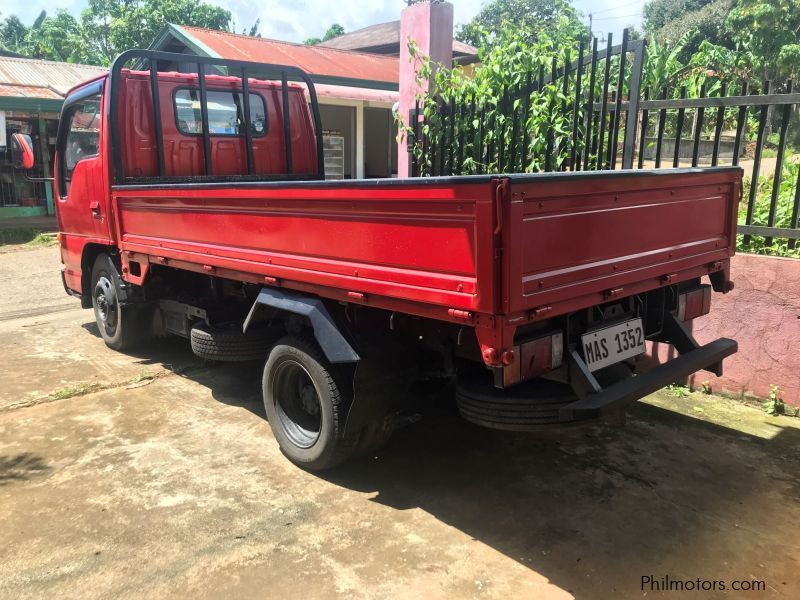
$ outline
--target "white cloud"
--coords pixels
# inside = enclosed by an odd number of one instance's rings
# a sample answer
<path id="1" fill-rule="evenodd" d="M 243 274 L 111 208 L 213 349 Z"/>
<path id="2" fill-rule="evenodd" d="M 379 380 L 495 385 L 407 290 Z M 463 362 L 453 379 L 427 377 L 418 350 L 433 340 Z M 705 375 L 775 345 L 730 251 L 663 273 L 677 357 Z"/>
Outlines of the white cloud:
<path id="1" fill-rule="evenodd" d="M 0 18 L 5 18 L 11 15 L 15 15 L 19 17 L 22 22 L 29 26 L 38 16 L 42 10 L 46 10 L 49 15 L 55 15 L 58 9 L 65 9 L 77 18 L 87 3 L 87 0 L 36 0 L 25 2 L 21 0 L 13 0 L 9 3 L 5 3 L 0 4 Z"/>
<path id="2" fill-rule="evenodd" d="M 583 21 L 588 24 L 588 16 L 590 12 L 594 15 L 592 28 L 596 37 L 604 37 L 607 33 L 612 32 L 615 40 L 621 40 L 622 30 L 629 25 L 634 25 L 641 29 L 645 0 L 574 0 L 573 4 L 583 15 Z"/>
<path id="3" fill-rule="evenodd" d="M 399 19 L 400 12 L 406 5 L 403 0 L 271 0 L 256 4 L 248 0 L 217 0 L 217 3 L 231 10 L 237 22 L 237 30 L 251 26 L 257 18 L 261 19 L 260 26 L 261 36 L 292 41 L 299 41 L 314 36 L 321 36 L 332 23 L 340 23 L 348 32 L 374 24 Z M 468 21 L 479 9 L 482 0 L 454 0 L 454 18 L 456 23 Z"/>
<path id="4" fill-rule="evenodd" d="M 313 36 L 321 36 L 332 23 L 339 23 L 349 32 L 369 25 L 398 19 L 401 11 L 406 5 L 404 0 L 206 0 L 229 9 L 235 18 L 237 31 L 248 28 L 260 17 L 261 36 L 291 41 L 300 41 Z M 594 30 L 597 35 L 612 31 L 616 40 L 620 38 L 622 28 L 629 24 L 640 25 L 645 0 L 574 0 L 574 5 L 585 17 L 590 11 L 595 14 Z M 58 8 L 65 8 L 77 17 L 86 4 L 87 0 L 34 0 L 24 3 L 20 0 L 12 0 L 13 4 L 3 3 L 2 16 L 17 14 L 26 24 L 30 24 L 43 9 L 54 14 Z M 451 0 L 454 5 L 454 20 L 456 24 L 467 22 L 479 11 L 485 0 Z"/>

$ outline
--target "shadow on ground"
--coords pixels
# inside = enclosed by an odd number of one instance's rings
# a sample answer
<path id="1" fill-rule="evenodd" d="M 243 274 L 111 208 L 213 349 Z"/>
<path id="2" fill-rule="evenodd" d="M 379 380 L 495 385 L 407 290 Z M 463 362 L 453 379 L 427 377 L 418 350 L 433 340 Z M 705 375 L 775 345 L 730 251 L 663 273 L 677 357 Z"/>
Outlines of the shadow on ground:
<path id="1" fill-rule="evenodd" d="M 50 471 L 50 467 L 46 463 L 42 457 L 31 453 L 21 453 L 16 455 L 0 455 L 0 486 L 6 485 L 14 481 L 26 481 L 38 476 L 46 475 Z"/>
<path id="2" fill-rule="evenodd" d="M 194 355 L 191 350 L 188 340 L 175 336 L 167 336 L 145 346 L 125 353 L 136 358 L 139 365 L 146 366 L 162 366 L 176 375 L 190 379 L 210 389 L 214 398 L 221 403 L 244 408 L 260 417 L 265 418 L 265 413 L 261 397 L 261 370 L 264 366 L 258 362 L 235 363 L 222 363 L 206 361 Z M 92 321 L 82 324 L 83 329 L 102 341 L 96 322 Z"/>
<path id="3" fill-rule="evenodd" d="M 579 597 L 592 597 L 601 588 L 626 596 L 640 593 L 640 576 L 651 573 L 657 576 L 723 578 L 742 576 L 764 578 L 772 588 L 785 591 L 791 560 L 785 552 L 799 553 L 796 527 L 781 534 L 782 522 L 800 518 L 795 502 L 800 496 L 800 429 L 789 427 L 778 430 L 768 439 L 645 404 L 636 404 L 625 427 L 590 426 L 533 434 L 501 432 L 474 426 L 459 418 L 452 398 L 442 395 L 420 406 L 421 420 L 396 432 L 387 446 L 375 455 L 361 458 L 318 476 L 336 485 L 372 495 L 371 500 L 397 510 L 420 509 L 548 578 L 553 583 Z M 179 374 L 210 388 L 216 400 L 264 416 L 260 395 L 261 364 L 207 364 L 192 355 L 185 340 L 173 339 L 148 350 L 141 359 L 164 364 Z M 758 564 L 759 556 L 766 551 L 779 552 L 779 559 Z M 771 538 L 768 543 L 760 539 L 765 531 Z"/>

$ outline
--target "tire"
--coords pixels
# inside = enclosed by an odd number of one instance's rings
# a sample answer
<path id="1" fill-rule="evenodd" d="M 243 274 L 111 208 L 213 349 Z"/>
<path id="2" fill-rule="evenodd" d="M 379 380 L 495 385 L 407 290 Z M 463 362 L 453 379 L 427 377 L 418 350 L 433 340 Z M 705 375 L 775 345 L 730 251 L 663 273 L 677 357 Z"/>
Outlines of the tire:
<path id="1" fill-rule="evenodd" d="M 559 409 L 578 399 L 568 385 L 540 379 L 522 383 L 508 389 L 496 389 L 488 378 L 468 377 L 458 380 L 456 395 L 459 412 L 466 420 L 479 425 L 495 429 L 511 431 L 534 431 L 566 425 L 559 418 Z"/>
<path id="2" fill-rule="evenodd" d="M 273 348 L 266 363 L 262 381 L 265 409 L 271 428 L 282 451 L 293 463 L 305 469 L 314 471 L 328 469 L 341 463 L 352 455 L 359 440 L 358 433 L 346 436 L 344 431 L 348 408 L 352 399 L 341 376 L 326 358 L 315 341 L 302 337 L 289 336 L 280 340 Z"/>
<path id="3" fill-rule="evenodd" d="M 142 339 L 142 331 L 140 313 L 135 305 L 122 305 L 120 301 L 121 294 L 119 286 L 120 277 L 116 266 L 107 254 L 101 254 L 96 258 L 91 275 L 91 284 L 92 304 L 98 328 L 104 341 L 108 347 L 118 351 L 128 350 Z"/>
<path id="4" fill-rule="evenodd" d="M 269 330 L 252 328 L 243 334 L 241 322 L 233 322 L 210 326 L 204 322 L 195 325 L 190 332 L 190 340 L 192 351 L 200 358 L 213 361 L 238 362 L 257 360 L 263 360 L 268 353 L 275 338 L 269 334 Z"/>

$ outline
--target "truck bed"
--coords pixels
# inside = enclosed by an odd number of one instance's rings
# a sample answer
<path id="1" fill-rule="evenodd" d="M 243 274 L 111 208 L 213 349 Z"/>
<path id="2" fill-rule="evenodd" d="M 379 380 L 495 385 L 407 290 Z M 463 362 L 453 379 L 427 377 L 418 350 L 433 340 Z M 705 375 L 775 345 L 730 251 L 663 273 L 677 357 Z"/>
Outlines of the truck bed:
<path id="1" fill-rule="evenodd" d="M 659 286 L 667 277 L 671 283 L 710 272 L 733 253 L 741 170 L 727 168 L 497 176 L 479 176 L 400 180 L 363 180 L 327 182 L 122 185 L 113 187 L 115 226 L 121 250 L 145 267 L 152 263 L 214 273 L 220 276 L 314 291 L 322 295 L 440 318 L 465 313 L 513 315 L 533 311 L 551 316 L 595 304 L 610 294 L 627 295 Z"/>

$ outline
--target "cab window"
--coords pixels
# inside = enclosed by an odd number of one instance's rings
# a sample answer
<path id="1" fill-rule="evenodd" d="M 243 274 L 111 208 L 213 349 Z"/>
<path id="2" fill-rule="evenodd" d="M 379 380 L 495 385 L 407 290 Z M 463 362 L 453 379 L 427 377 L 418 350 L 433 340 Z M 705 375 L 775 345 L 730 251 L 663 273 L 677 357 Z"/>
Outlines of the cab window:
<path id="1" fill-rule="evenodd" d="M 244 110 L 242 106 L 242 94 L 238 92 L 208 90 L 206 94 L 208 111 L 209 134 L 214 135 L 244 135 Z M 185 135 L 202 135 L 202 121 L 199 89 L 180 88 L 176 91 L 174 97 L 175 114 L 178 130 Z M 264 99 L 260 94 L 249 93 L 250 133 L 253 137 L 265 136 L 267 129 L 267 119 Z"/>
<path id="2" fill-rule="evenodd" d="M 98 154 L 99 150 L 100 104 L 101 96 L 97 94 L 70 106 L 65 117 L 67 121 L 67 131 L 63 144 L 59 187 L 62 191 L 63 195 L 67 195 L 74 170 L 80 161 Z"/>

